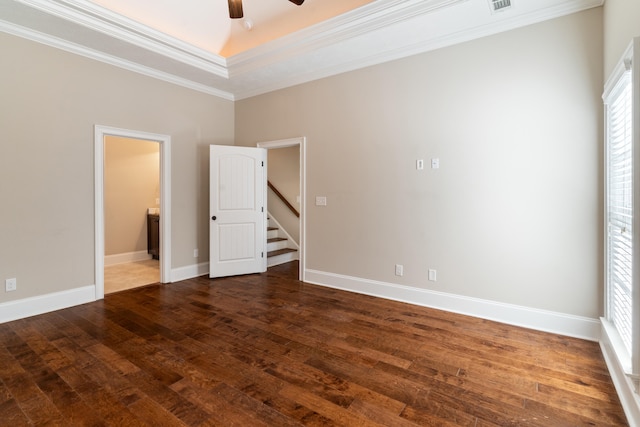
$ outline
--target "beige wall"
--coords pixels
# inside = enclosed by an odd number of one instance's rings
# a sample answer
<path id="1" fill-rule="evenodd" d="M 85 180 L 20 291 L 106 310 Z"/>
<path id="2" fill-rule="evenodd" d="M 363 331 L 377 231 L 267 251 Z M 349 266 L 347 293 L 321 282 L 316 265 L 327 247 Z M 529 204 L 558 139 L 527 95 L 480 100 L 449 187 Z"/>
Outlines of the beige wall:
<path id="1" fill-rule="evenodd" d="M 459 45 L 236 102 L 236 143 L 243 145 L 298 136 L 307 136 L 307 268 L 316 270 L 594 318 L 601 314 L 601 174 L 602 9 L 599 8 Z M 440 158 L 440 169 L 416 172 L 415 159 Z M 327 207 L 314 207 L 314 196 L 327 196 Z M 427 268 L 438 269 L 438 282 L 428 282 Z M 395 263 L 404 265 L 404 277 L 394 276 Z"/>
<path id="2" fill-rule="evenodd" d="M 232 144 L 234 137 L 234 110 L 232 102 L 179 87 L 42 45 L 0 33 L 0 50 L 3 64 L 0 68 L 0 186 L 0 279 L 14 277 L 18 278 L 18 290 L 10 293 L 0 292 L 0 302 L 40 295 L 94 284 L 94 124 L 168 135 L 172 137 L 172 267 L 189 266 L 208 259 L 208 144 Z M 200 248 L 200 260 L 192 258 L 194 248 Z"/>
<path id="3" fill-rule="evenodd" d="M 636 0 L 606 0 L 604 7 L 604 62 L 605 80 L 609 75 L 630 43 L 632 38 L 640 36 L 640 1 Z"/>
<path id="4" fill-rule="evenodd" d="M 300 194 L 300 146 L 295 146 L 268 150 L 268 179 L 297 211 L 300 212 L 300 203 L 296 200 Z M 268 192 L 268 210 L 294 240 L 296 243 L 300 243 L 299 236 L 299 220 L 279 199 L 270 189 Z"/>
<path id="5" fill-rule="evenodd" d="M 158 142 L 131 139 L 111 136 L 106 136 L 105 141 L 104 191 L 105 217 L 105 256 L 135 252 L 147 251 L 147 209 L 160 207 L 156 202 L 160 196 L 160 148 Z"/>

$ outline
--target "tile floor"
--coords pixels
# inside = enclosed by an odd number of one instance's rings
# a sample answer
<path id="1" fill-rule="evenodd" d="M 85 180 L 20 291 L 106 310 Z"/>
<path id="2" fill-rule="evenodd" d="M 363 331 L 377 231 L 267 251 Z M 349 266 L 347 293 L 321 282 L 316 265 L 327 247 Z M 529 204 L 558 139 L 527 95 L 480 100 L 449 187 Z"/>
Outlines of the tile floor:
<path id="1" fill-rule="evenodd" d="M 105 275 L 104 282 L 105 294 L 111 293 L 146 285 L 159 282 L 160 278 L 159 261 L 152 259 L 148 260 L 130 263 L 120 264 L 105 267 Z"/>

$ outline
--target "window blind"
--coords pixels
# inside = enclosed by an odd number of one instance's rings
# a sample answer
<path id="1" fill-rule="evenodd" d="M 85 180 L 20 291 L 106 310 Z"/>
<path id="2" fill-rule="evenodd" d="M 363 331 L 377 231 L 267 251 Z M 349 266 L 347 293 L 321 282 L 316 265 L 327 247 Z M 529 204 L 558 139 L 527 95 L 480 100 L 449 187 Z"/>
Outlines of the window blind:
<path id="1" fill-rule="evenodd" d="M 633 214 L 633 176 L 632 89 L 631 72 L 625 72 L 606 101 L 607 107 L 607 201 L 608 227 L 607 249 L 608 259 L 608 317 L 616 328 L 629 354 L 632 354 L 632 280 L 633 230 L 632 226 Z"/>

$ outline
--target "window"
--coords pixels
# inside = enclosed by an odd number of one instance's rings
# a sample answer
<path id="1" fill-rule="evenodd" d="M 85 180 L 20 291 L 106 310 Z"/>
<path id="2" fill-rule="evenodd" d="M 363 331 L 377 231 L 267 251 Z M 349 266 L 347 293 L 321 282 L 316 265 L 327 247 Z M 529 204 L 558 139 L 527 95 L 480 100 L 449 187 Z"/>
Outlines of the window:
<path id="1" fill-rule="evenodd" d="M 631 72 L 626 70 L 620 78 L 606 103 L 606 116 L 607 188 L 607 298 L 608 320 L 612 322 L 618 332 L 628 354 L 632 353 L 632 283 L 633 277 L 632 264 L 633 242 L 633 164 L 631 90 Z"/>
<path id="2" fill-rule="evenodd" d="M 607 83 L 603 97 L 605 106 L 605 134 L 606 180 L 605 190 L 606 216 L 606 268 L 605 317 L 603 324 L 605 333 L 617 360 L 637 393 L 639 386 L 640 354 L 640 232 L 640 187 L 636 184 L 640 175 L 640 148 L 640 123 L 638 123 L 640 100 L 639 80 L 640 70 L 634 69 L 634 54 L 640 53 L 640 39 L 636 39 L 626 52 L 622 60 Z M 634 187 L 639 196 L 634 198 Z"/>

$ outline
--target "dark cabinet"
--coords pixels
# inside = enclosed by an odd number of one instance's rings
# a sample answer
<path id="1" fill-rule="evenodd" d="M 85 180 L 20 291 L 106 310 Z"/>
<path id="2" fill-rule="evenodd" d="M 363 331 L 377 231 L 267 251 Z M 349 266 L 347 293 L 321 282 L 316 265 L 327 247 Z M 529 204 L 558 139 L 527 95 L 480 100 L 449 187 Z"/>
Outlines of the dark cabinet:
<path id="1" fill-rule="evenodd" d="M 153 259 L 159 259 L 160 253 L 159 247 L 160 239 L 159 231 L 160 229 L 160 220 L 159 215 L 155 214 L 147 214 L 147 231 L 148 249 L 148 253 L 151 254 Z"/>

